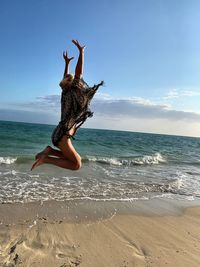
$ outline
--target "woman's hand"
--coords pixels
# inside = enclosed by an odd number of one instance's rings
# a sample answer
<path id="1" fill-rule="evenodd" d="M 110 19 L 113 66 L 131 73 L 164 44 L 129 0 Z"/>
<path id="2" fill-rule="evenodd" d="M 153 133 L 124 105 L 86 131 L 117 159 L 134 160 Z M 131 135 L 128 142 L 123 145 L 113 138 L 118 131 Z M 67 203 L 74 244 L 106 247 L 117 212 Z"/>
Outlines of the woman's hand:
<path id="1" fill-rule="evenodd" d="M 81 46 L 79 42 L 77 41 L 79 40 L 72 40 L 72 41 L 79 50 L 81 52 L 83 52 L 86 46 L 84 45 L 85 46 Z"/>
<path id="2" fill-rule="evenodd" d="M 68 58 L 68 54 L 67 51 L 65 52 L 63 52 L 63 57 L 66 63 L 69 63 L 73 58 L 74 60 L 74 57 Z"/>

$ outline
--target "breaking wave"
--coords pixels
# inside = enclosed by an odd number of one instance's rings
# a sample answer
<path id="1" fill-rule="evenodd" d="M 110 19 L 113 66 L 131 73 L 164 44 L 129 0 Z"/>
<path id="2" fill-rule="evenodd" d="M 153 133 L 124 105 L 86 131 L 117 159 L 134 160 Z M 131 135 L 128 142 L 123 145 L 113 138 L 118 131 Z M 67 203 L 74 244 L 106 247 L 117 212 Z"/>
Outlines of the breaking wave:
<path id="1" fill-rule="evenodd" d="M 7 157 L 0 157 L 0 164 L 11 164 L 15 162 L 16 162 L 17 158 Z"/>
<path id="2" fill-rule="evenodd" d="M 159 153 L 155 153 L 154 155 L 146 155 L 141 157 L 123 158 L 106 157 L 94 156 L 87 156 L 83 157 L 83 161 L 86 162 L 94 162 L 102 164 L 114 165 L 119 166 L 123 166 L 142 165 L 149 165 L 158 164 L 166 162 L 166 161 L 163 156 Z M 19 164 L 28 162 L 33 160 L 35 158 L 32 156 L 21 156 L 16 158 L 12 157 L 0 157 L 0 164 L 11 164 L 15 163 Z"/>
<path id="3" fill-rule="evenodd" d="M 146 155 L 141 157 L 127 158 L 122 158 L 96 157 L 89 157 L 91 156 L 86 157 L 85 161 L 94 162 L 105 164 L 122 166 L 122 165 L 126 166 L 137 165 L 150 165 L 162 163 L 166 162 L 166 160 L 160 153 L 156 153 L 153 155 Z"/>

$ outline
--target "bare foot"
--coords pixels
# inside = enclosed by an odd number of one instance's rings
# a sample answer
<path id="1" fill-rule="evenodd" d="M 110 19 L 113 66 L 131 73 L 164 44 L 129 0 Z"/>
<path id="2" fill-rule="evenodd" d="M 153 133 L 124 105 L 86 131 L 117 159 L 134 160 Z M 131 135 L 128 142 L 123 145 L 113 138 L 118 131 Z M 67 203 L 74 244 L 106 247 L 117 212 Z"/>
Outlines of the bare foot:
<path id="1" fill-rule="evenodd" d="M 35 168 L 43 164 L 44 164 L 44 160 L 47 155 L 45 154 L 40 154 L 42 155 L 38 156 L 38 158 L 32 166 L 31 171 Z"/>
<path id="2" fill-rule="evenodd" d="M 44 150 L 37 154 L 35 157 L 36 160 L 40 158 L 39 157 L 43 155 L 43 154 L 48 155 L 51 153 L 51 147 L 49 146 L 47 146 Z"/>

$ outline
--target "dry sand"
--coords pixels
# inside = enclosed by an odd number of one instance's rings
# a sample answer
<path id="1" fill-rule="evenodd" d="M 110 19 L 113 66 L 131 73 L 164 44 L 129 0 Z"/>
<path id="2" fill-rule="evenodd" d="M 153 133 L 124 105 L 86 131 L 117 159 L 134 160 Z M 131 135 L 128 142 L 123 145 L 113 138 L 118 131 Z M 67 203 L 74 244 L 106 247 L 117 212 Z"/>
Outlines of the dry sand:
<path id="1" fill-rule="evenodd" d="M 200 207 L 186 208 L 181 215 L 168 216 L 129 214 L 121 214 L 112 215 L 111 218 L 103 219 L 74 222 L 37 216 L 37 220 L 32 221 L 28 219 L 22 222 L 19 221 L 16 223 L 6 221 L 2 221 L 0 227 L 0 266 L 7 267 L 12 267 L 16 266 L 25 267 L 33 266 L 38 267 L 42 266 L 51 267 L 72 267 L 76 266 L 85 267 L 128 267 L 132 266 L 159 267 L 163 266 L 178 267 L 200 267 Z M 16 210 L 19 216 L 20 205 Z M 14 213 L 13 207 L 11 212 L 13 220 Z M 8 208 L 4 204 L 5 208 L 9 214 Z"/>

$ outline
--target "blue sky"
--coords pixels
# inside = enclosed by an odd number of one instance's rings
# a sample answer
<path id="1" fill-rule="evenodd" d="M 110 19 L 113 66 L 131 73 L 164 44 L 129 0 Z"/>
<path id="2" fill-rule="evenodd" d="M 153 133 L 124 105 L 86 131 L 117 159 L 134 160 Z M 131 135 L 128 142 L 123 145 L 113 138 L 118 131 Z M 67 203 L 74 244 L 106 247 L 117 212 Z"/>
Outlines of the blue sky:
<path id="1" fill-rule="evenodd" d="M 62 77 L 64 65 L 62 53 L 65 48 L 75 59 L 71 65 L 71 73 L 74 70 L 78 54 L 76 49 L 71 42 L 73 38 L 78 39 L 81 43 L 86 44 L 84 77 L 87 82 L 92 85 L 102 80 L 105 81 L 106 86 L 101 89 L 94 99 L 92 107 L 96 115 L 84 127 L 122 129 L 126 130 L 200 136 L 200 77 L 199 73 L 200 51 L 200 2 L 196 0 L 131 0 L 121 1 L 115 0 L 87 1 L 54 1 L 48 0 L 24 1 L 20 0 L 16 1 L 2 0 L 0 4 L 0 74 L 0 119 L 6 119 L 13 120 L 56 124 L 59 119 L 59 101 L 60 89 L 58 85 Z"/>

